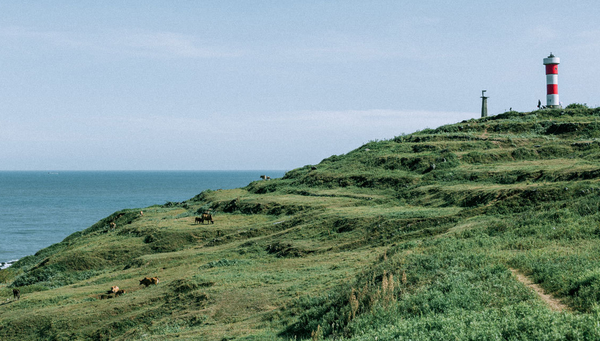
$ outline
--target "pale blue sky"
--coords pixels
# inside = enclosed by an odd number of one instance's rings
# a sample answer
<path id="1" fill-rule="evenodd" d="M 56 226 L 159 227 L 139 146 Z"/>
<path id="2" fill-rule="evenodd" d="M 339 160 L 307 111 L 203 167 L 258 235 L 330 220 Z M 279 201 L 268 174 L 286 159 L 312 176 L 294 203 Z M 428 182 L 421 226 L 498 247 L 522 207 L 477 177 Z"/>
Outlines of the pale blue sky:
<path id="1" fill-rule="evenodd" d="M 479 116 L 481 90 L 486 88 L 491 116 L 512 108 L 521 111 L 534 110 L 539 98 L 545 103 L 545 78 L 542 59 L 552 52 L 562 60 L 559 69 L 559 96 L 564 105 L 575 102 L 599 106 L 600 70 L 596 62 L 600 53 L 600 5 L 595 1 L 371 1 L 0 1 L 0 170 L 175 170 L 290 169 L 317 162 L 334 154 L 343 154 L 371 140 L 382 139 Z"/>

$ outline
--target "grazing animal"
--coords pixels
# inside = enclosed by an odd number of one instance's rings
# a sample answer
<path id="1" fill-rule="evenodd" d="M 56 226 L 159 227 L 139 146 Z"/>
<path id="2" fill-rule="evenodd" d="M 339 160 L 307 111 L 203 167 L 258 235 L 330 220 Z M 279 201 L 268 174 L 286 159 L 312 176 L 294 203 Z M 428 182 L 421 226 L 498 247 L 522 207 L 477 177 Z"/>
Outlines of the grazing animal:
<path id="1" fill-rule="evenodd" d="M 18 289 L 13 289 L 13 293 L 14 299 L 20 299 L 20 290 Z"/>
<path id="2" fill-rule="evenodd" d="M 119 289 L 119 290 L 115 292 L 115 297 L 117 297 L 125 293 L 126 293 L 126 291 L 122 289 Z"/>
<path id="3" fill-rule="evenodd" d="M 144 279 L 140 280 L 140 285 L 145 285 L 146 287 L 150 285 L 151 283 L 152 285 L 152 280 L 151 282 L 150 278 L 146 277 Z"/>
<path id="4" fill-rule="evenodd" d="M 195 222 L 193 223 L 197 224 L 195 223 L 200 223 L 202 222 L 202 218 L 200 217 L 195 217 Z"/>
<path id="5" fill-rule="evenodd" d="M 201 219 L 201 222 L 204 223 L 204 221 L 210 222 L 210 223 L 214 224 L 214 220 L 213 219 L 212 214 L 208 213 L 203 213 L 200 219 Z"/>
<path id="6" fill-rule="evenodd" d="M 156 277 L 151 278 L 147 277 L 143 278 L 145 279 L 140 280 L 140 285 L 144 285 L 147 287 L 152 284 L 156 285 L 159 283 L 159 279 Z"/>
<path id="7" fill-rule="evenodd" d="M 111 290 L 108 291 L 109 295 L 111 293 L 117 293 L 119 291 L 119 287 L 117 286 L 113 286 L 112 285 Z"/>

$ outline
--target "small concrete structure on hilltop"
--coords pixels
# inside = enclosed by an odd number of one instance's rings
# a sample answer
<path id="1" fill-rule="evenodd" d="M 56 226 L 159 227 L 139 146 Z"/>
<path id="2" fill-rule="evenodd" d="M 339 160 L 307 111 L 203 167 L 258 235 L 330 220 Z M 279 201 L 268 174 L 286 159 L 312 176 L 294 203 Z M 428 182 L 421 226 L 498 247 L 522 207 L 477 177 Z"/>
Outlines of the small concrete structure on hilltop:
<path id="1" fill-rule="evenodd" d="M 482 94 L 481 99 L 482 97 L 482 101 L 481 118 L 486 117 L 488 116 L 487 103 L 487 96 L 485 96 L 485 92 L 488 90 L 482 90 Z"/>

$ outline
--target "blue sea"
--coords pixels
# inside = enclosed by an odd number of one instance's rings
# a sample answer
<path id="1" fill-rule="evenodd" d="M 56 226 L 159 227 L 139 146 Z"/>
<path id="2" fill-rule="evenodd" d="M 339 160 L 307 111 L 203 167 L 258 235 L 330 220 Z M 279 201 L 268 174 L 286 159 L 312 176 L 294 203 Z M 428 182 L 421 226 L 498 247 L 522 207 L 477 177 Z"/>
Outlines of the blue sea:
<path id="1" fill-rule="evenodd" d="M 0 171 L 0 263 L 15 260 L 35 253 L 41 249 L 61 241 L 70 234 L 84 229 L 118 210 L 129 208 L 140 208 L 168 202 L 179 202 L 187 200 L 207 189 L 229 189 L 243 187 L 256 180 L 263 174 L 268 175 L 272 178 L 283 177 L 284 171 L 63 171 L 59 172 L 37 171 L 16 172 L 10 171 Z"/>

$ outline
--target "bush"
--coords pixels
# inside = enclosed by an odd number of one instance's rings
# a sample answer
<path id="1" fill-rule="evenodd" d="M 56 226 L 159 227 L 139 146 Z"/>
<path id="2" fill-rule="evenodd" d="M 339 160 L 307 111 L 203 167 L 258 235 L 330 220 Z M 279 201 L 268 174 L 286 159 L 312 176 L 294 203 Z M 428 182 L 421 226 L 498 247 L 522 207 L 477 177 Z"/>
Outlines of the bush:
<path id="1" fill-rule="evenodd" d="M 569 110 L 582 109 L 588 109 L 590 108 L 586 105 L 588 104 L 572 103 L 571 103 L 564 108 Z"/>
<path id="2" fill-rule="evenodd" d="M 190 245 L 194 245 L 197 241 L 197 237 L 195 237 L 193 233 L 185 232 L 176 232 L 156 231 L 145 236 L 144 243 L 149 244 L 152 250 L 157 253 L 172 252 L 181 250 Z"/>
<path id="3" fill-rule="evenodd" d="M 579 277 L 571 286 L 569 291 L 569 295 L 572 296 L 574 304 L 581 310 L 589 312 L 600 303 L 600 269 L 594 269 Z"/>
<path id="4" fill-rule="evenodd" d="M 209 268 L 222 267 L 231 266 L 243 264 L 247 264 L 251 263 L 247 260 L 236 260 L 220 259 L 222 260 L 212 261 L 210 262 L 201 266 L 200 268 L 211 269 Z"/>
<path id="5" fill-rule="evenodd" d="M 17 275 L 17 271 L 14 269 L 9 268 L 1 270 L 0 271 L 0 283 L 7 283 L 13 280 Z"/>
<path id="6" fill-rule="evenodd" d="M 65 271 L 64 267 L 55 263 L 54 265 L 47 266 L 30 271 L 16 278 L 14 282 L 9 287 L 15 287 L 30 286 L 36 284 L 43 284 L 48 287 L 54 288 L 75 283 L 82 280 L 88 279 L 94 276 L 98 275 L 99 271 L 94 270 L 80 271 Z"/>
<path id="7" fill-rule="evenodd" d="M 179 293 L 185 293 L 196 290 L 198 288 L 198 284 L 188 279 L 180 279 L 173 281 L 170 286 L 174 292 Z"/>

